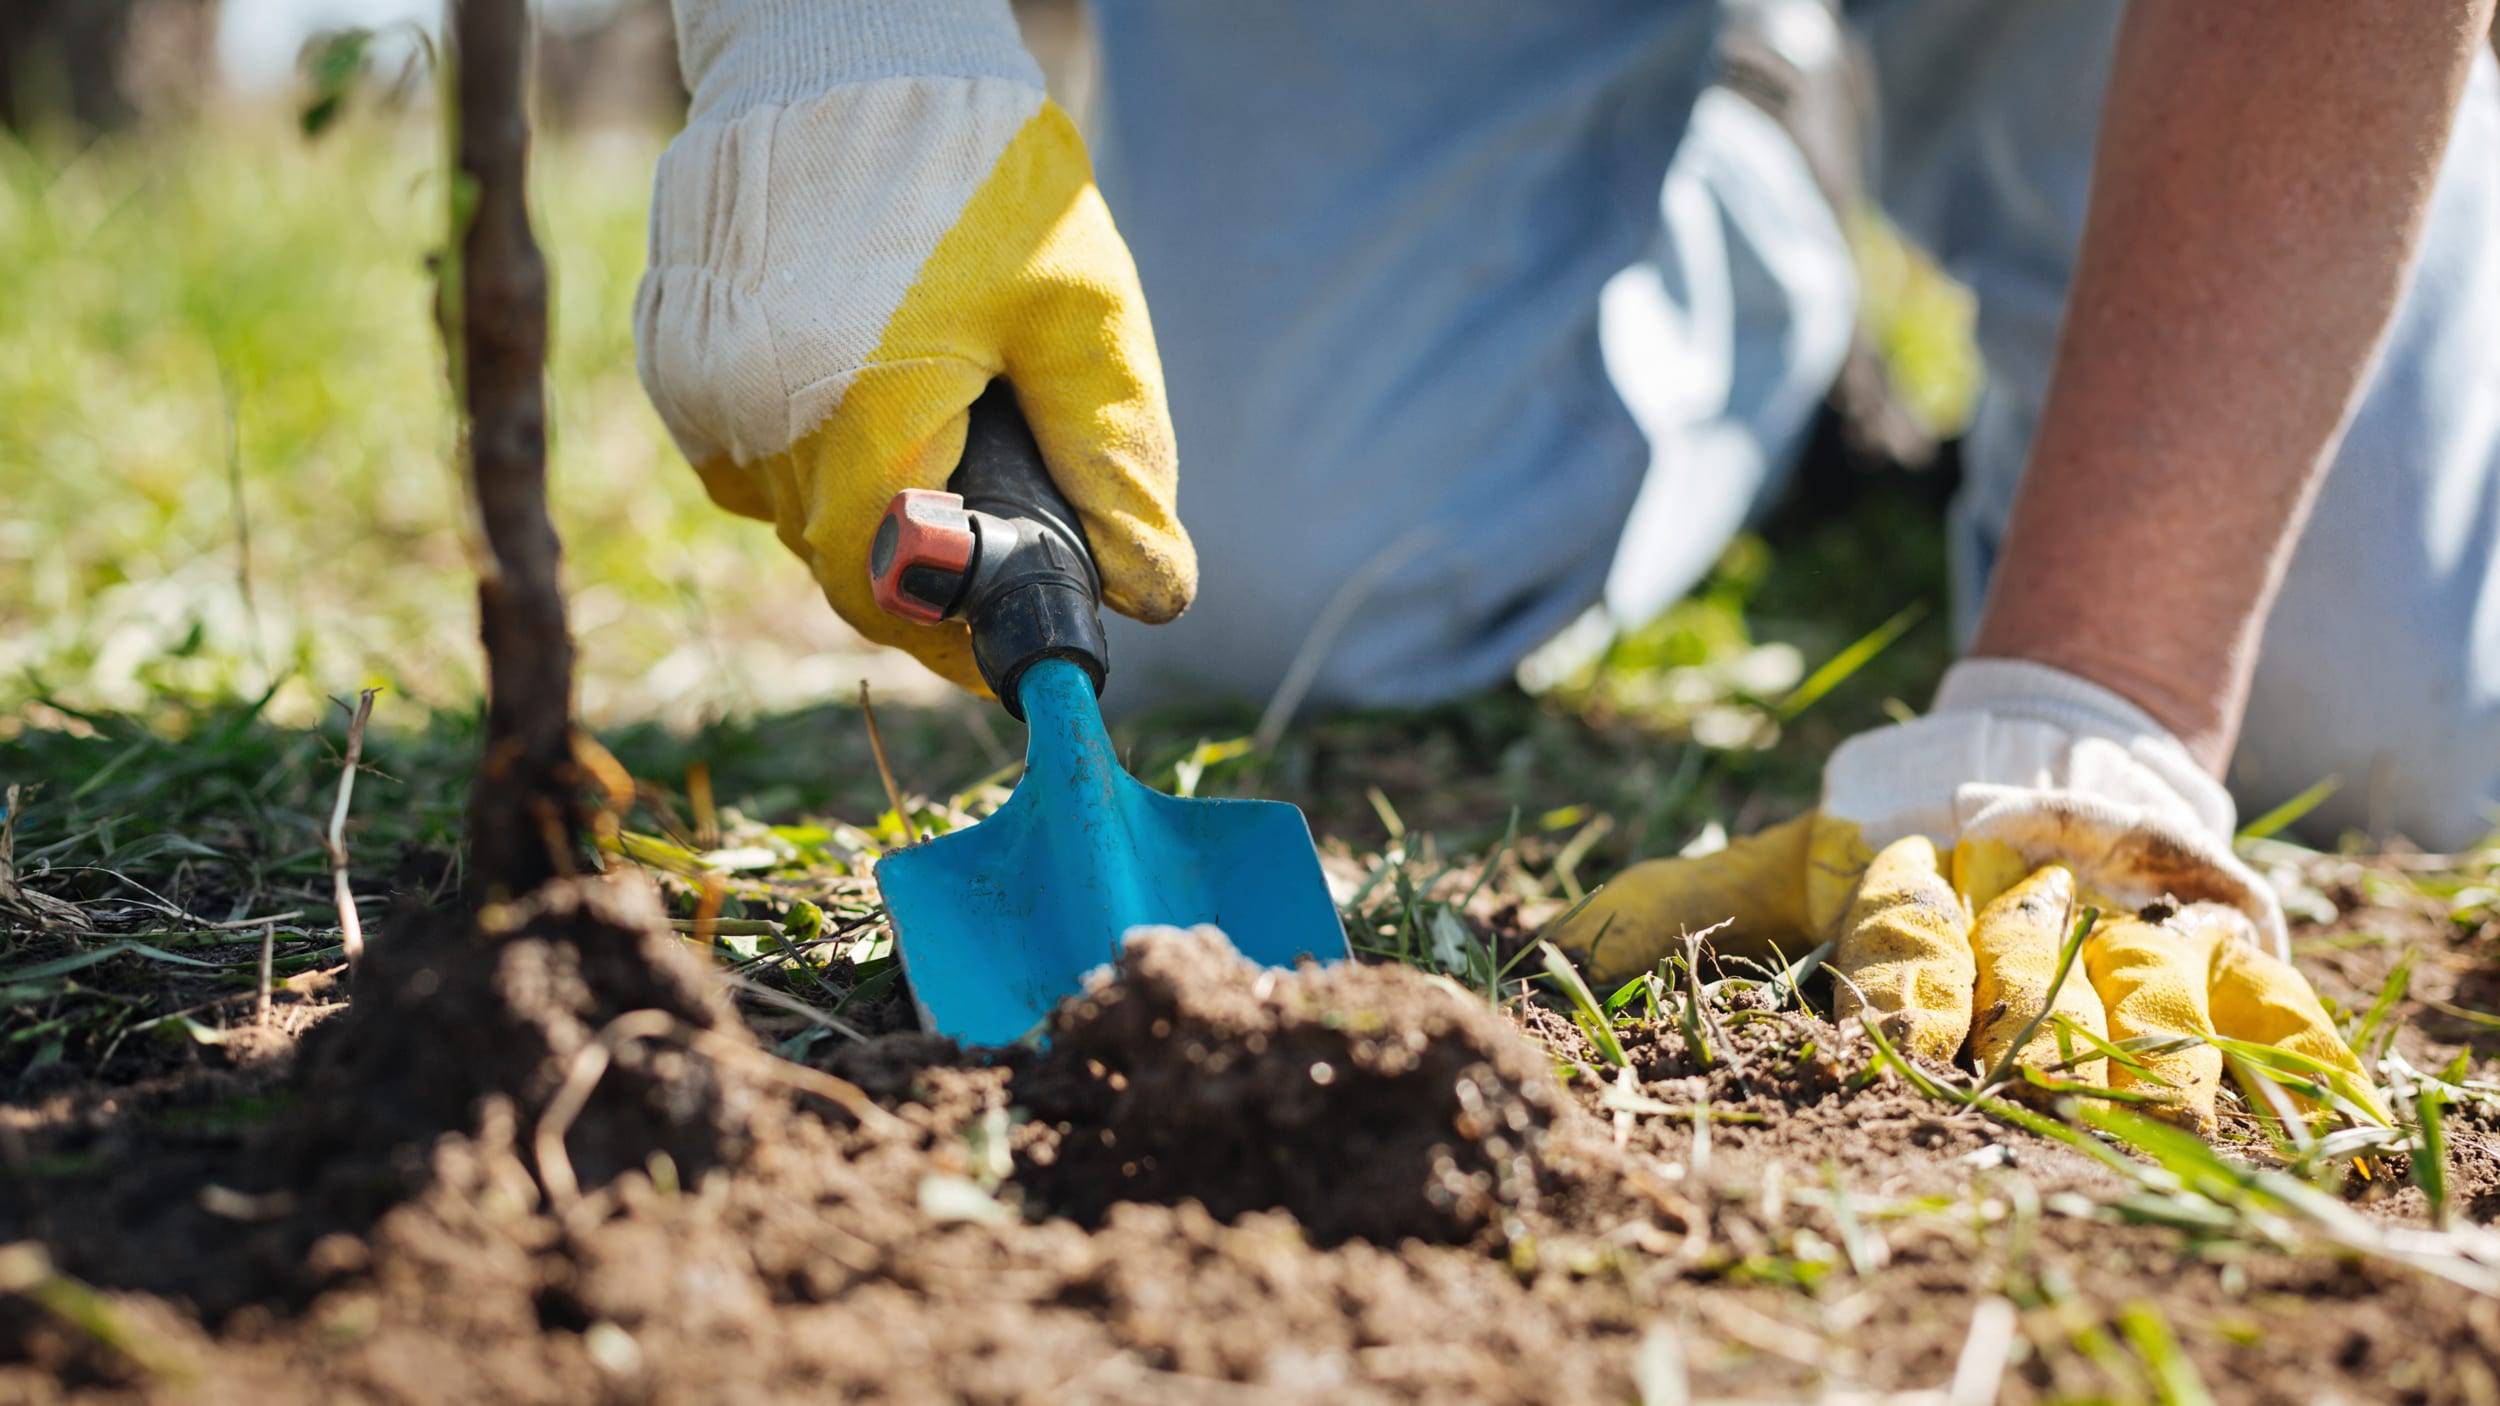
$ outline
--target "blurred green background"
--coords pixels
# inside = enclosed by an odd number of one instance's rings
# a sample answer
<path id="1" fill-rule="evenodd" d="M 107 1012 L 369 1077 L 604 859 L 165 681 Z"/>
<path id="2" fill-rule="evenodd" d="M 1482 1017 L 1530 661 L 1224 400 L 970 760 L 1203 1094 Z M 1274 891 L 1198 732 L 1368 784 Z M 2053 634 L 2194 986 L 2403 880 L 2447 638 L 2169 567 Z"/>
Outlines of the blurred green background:
<path id="1" fill-rule="evenodd" d="M 15 777 L 53 780 L 112 753 L 12 746 L 32 732 L 179 739 L 249 703 L 259 726 L 338 725 L 333 700 L 378 687 L 377 737 L 464 730 L 480 690 L 467 524 L 432 313 L 429 262 L 447 223 L 438 120 L 414 31 L 392 31 L 350 60 L 314 44 L 301 71 L 262 93 L 144 89 L 106 121 L 18 102 L 0 140 L 0 764 Z M 1904 467 L 1827 422 L 1788 513 L 1735 545 L 1696 594 L 1534 703 L 1510 694 L 1413 714 L 1314 722 L 1255 780 L 1309 797 L 1328 820 L 1372 833 L 1385 823 L 1367 793 L 1471 832 L 1499 834 L 1511 805 L 1539 815 L 1562 801 L 1638 811 L 1597 853 L 1681 843 L 1706 816 L 1742 824 L 1810 797 L 1818 759 L 1840 735 L 1921 703 L 1945 656 L 1939 508 L 1949 475 Z M 677 117 L 662 3 L 621 0 L 598 27 L 568 29 L 547 11 L 533 197 L 553 276 L 552 468 L 587 720 L 613 736 L 709 731 L 708 747 L 764 756 L 758 785 L 792 779 L 788 753 L 745 745 L 806 710 L 853 701 L 862 678 L 888 703 L 934 707 L 900 727 L 914 781 L 935 790 L 994 770 L 1012 749 L 908 659 L 862 646 L 763 527 L 711 507 L 644 400 L 634 374 L 630 311 L 643 254 L 651 169 Z M 1976 391 L 1968 299 L 1870 216 L 1855 220 L 1867 336 L 1918 439 L 1950 434 Z M 1057 88 L 1081 109 L 1090 74 L 1077 8 L 1061 0 L 1018 7 Z M 1149 718 L 1127 732 L 1149 768 L 1249 728 L 1247 713 Z M 326 68 L 338 102 L 316 135 L 305 130 Z M 868 799 L 874 778 L 850 775 L 833 792 Z M 173 15 L 209 13 L 202 0 L 158 0 Z"/>
<path id="2" fill-rule="evenodd" d="M 432 119 L 411 111 L 354 113 L 316 141 L 302 136 L 290 111 L 273 107 L 89 141 L 0 141 L 0 479 L 10 486 L 0 524 L 0 712 L 44 696 L 82 708 L 143 711 L 170 698 L 258 694 L 275 685 L 273 719 L 303 720 L 331 694 L 377 684 L 402 705 L 466 702 L 478 688 L 466 539 L 426 262 L 446 221 Z M 641 263 L 650 170 L 664 137 L 656 126 L 556 134 L 539 153 L 538 218 L 556 278 L 551 379 L 554 493 L 583 653 L 583 705 L 594 719 L 772 707 L 844 686 L 862 662 L 766 529 L 712 509 L 645 402 L 634 377 L 629 306 Z"/>
<path id="3" fill-rule="evenodd" d="M 93 932 L 236 955 L 220 925 L 276 911 L 295 915 L 277 958 L 290 971 L 336 958 L 326 833 L 345 748 L 344 698 L 380 690 L 345 833 L 359 911 L 378 924 L 392 895 L 446 895 L 455 884 L 480 685 L 467 506 L 458 471 L 428 266 L 449 225 L 438 113 L 412 30 L 355 49 L 315 45 L 307 71 L 260 93 L 139 86 L 117 114 L 44 104 L 0 74 L 0 789 L 0 949 L 41 963 L 83 940 L 12 923 L 7 880 L 80 906 Z M 1690 597 L 1535 696 L 1511 687 L 1421 710 L 1305 718 L 1256 747 L 1253 705 L 1131 719 L 1116 729 L 1130 767 L 1152 786 L 1298 800 L 1338 873 L 1380 874 L 1355 922 L 1381 950 L 1402 950 L 1458 885 L 1479 905 L 1467 922 L 1516 934 L 1530 909 L 1572 901 L 1624 861 L 1740 833 L 1811 803 L 1822 759 L 1841 737 L 1922 704 L 1947 655 L 1940 517 L 1951 461 L 1920 467 L 1921 449 L 1952 430 L 1976 389 L 1968 300 L 1870 216 L 1854 220 L 1871 363 L 1889 369 L 1892 434 L 1829 412 L 1785 512 L 1735 543 Z M 740 941 L 875 917 L 866 861 L 907 834 L 871 759 L 858 688 L 872 686 L 903 805 L 924 825 L 959 824 L 998 803 L 1016 772 L 1015 726 L 843 628 L 766 527 L 713 508 L 641 395 L 630 334 L 653 165 L 677 118 L 661 0 L 606 5 L 622 31 L 546 29 L 533 174 L 537 224 L 552 272 L 551 467 L 586 720 L 640 782 L 618 852 L 660 873 L 675 914 L 692 925 L 710 868 L 734 864 Z M 76 1066 L 154 1019 L 188 988 L 88 989 L 84 975 L 25 995 L 47 1014 L 0 1042 L 0 1070 Z M 1081 110 L 1089 71 L 1073 5 L 1018 6 L 1064 98 Z M 846 957 L 837 1005 L 882 988 L 866 951 Z M 208 0 L 92 0 L 138 14 L 206 15 Z M 91 0 L 6 0 L 0 28 Z"/>

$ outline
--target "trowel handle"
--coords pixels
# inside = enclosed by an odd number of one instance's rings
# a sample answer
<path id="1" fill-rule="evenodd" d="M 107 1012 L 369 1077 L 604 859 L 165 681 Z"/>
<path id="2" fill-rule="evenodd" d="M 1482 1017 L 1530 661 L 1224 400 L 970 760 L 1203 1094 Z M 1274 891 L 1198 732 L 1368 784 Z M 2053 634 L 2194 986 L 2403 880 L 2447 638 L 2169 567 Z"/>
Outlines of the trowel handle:
<path id="1" fill-rule="evenodd" d="M 995 379 L 969 409 L 966 449 L 945 490 L 905 489 L 893 498 L 873 540 L 869 568 L 875 600 L 890 614 L 927 623 L 960 618 L 970 625 L 976 663 L 984 679 L 1013 716 L 1023 719 L 1016 688 L 1026 669 L 1044 658 L 1066 658 L 1082 667 L 1099 694 L 1107 672 L 1107 650 L 1099 614 L 1099 577 L 1079 519 L 1050 477 L 1009 384 Z"/>

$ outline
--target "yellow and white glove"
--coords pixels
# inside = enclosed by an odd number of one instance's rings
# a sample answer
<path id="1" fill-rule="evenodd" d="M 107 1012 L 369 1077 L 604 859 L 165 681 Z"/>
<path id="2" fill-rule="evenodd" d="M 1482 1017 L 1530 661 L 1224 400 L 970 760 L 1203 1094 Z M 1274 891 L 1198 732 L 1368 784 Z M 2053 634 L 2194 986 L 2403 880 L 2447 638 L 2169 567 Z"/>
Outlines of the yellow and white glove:
<path id="1" fill-rule="evenodd" d="M 1755 955 L 1833 941 L 1839 1016 L 1863 1015 L 1912 1052 L 1945 1063 L 1964 1055 L 1982 1071 L 1994 1068 L 2026 1026 L 2035 1031 L 2014 1059 L 2035 1070 L 2061 1061 L 2055 1019 L 2033 1022 L 2050 999 L 2060 952 L 2082 905 L 2103 911 L 2074 972 L 2054 991 L 2056 1011 L 2109 1041 L 2164 1035 L 2220 1036 L 2283 1046 L 2357 1074 L 2361 1069 L 2306 981 L 2289 963 L 2284 919 L 2272 890 L 2231 853 L 2234 812 L 2229 796 L 2152 717 L 2106 689 L 2047 665 L 1974 659 L 1949 671 L 1930 715 L 1851 739 L 1828 761 L 1819 809 L 1703 856 L 1640 863 L 1608 884 L 1555 934 L 1601 984 L 1623 981 L 1680 950 L 1683 935 L 1732 918 L 1716 949 Z M 2093 1060 L 2057 1077 L 2139 1092 L 2164 1116 L 2210 1132 L 2224 1062 L 2220 1049 L 2202 1043 L 2140 1058 L 2157 1081 Z"/>
<path id="2" fill-rule="evenodd" d="M 896 490 L 943 487 L 963 451 L 967 408 L 994 377 L 1009 379 L 1054 480 L 1082 519 L 1111 608 L 1148 623 L 1177 617 L 1195 594 L 1196 555 L 1175 514 L 1175 450 L 1161 371 L 1134 265 L 1095 186 L 1083 142 L 1066 113 L 1048 99 L 1004 0 L 677 0 L 680 55 L 692 100 L 687 126 L 662 157 L 636 319 L 640 376 L 661 417 L 720 505 L 773 523 L 844 619 L 870 639 L 902 647 L 956 684 L 981 689 L 963 624 L 913 625 L 882 613 L 871 598 L 867 560 L 874 529 Z"/>

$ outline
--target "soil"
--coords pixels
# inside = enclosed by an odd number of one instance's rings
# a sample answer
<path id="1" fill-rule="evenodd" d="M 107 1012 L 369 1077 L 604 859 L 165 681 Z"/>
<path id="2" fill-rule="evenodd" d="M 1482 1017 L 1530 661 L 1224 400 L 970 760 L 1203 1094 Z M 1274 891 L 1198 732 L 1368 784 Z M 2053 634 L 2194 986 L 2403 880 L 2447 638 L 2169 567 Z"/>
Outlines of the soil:
<path id="1" fill-rule="evenodd" d="M 1613 1401 L 1955 1390 L 1956 1401 L 2161 1398 L 2167 1336 L 2219 1400 L 2500 1402 L 2500 1305 L 2406 1268 L 2316 1253 L 2272 1253 L 2093 1212 L 2119 1185 L 2100 1162 L 1870 1075 L 1864 1042 L 1806 1010 L 1732 1009 L 1702 1042 L 1669 1024 L 1629 1031 L 1627 1069 L 1610 1070 L 1567 1016 L 1535 1003 L 1499 1012 L 1452 983 L 1387 966 L 1260 973 L 1206 934 L 1162 934 L 1057 1015 L 1048 1052 L 970 1052 L 914 1034 L 835 1046 L 812 1070 L 774 1063 L 752 1045 L 644 894 L 588 882 L 546 892 L 479 933 L 414 916 L 375 944 L 354 1014 L 310 998 L 272 1028 L 137 1083 L 67 1089 L 0 1115 L 0 1401 Z M 2337 930 L 2406 931 L 2423 997 L 2453 1003 L 2490 935 L 2396 911 L 2351 915 Z M 2486 1078 L 2499 1066 L 2489 1030 L 2414 1003 L 2402 1050 L 2424 1068 L 2460 1053 Z M 2474 1220 L 2500 1211 L 2500 1129 L 2454 1118 L 2456 1205 Z M 2336 1000 L 2367 1004 L 2381 945 L 2339 947 L 2315 968 Z M 2383 1176 L 2354 1194 L 2363 1215 L 2418 1220 L 2421 1198 Z"/>
<path id="2" fill-rule="evenodd" d="M 1543 1148 L 1564 1102 L 1544 1055 L 1480 998 L 1385 966 L 1265 974 L 1248 967 L 1218 931 L 1164 933 L 1132 944 L 1119 964 L 1058 1013 L 1048 1054 L 1018 1089 L 1019 1100 L 1057 1135 L 1018 1182 L 1042 1205 L 1094 1226 L 1119 1203 L 1195 1201 L 1220 1221 L 1271 1208 L 1290 1212 L 1314 1242 L 1470 1241 L 1507 1231 L 1518 1216 L 1537 1208 Z"/>

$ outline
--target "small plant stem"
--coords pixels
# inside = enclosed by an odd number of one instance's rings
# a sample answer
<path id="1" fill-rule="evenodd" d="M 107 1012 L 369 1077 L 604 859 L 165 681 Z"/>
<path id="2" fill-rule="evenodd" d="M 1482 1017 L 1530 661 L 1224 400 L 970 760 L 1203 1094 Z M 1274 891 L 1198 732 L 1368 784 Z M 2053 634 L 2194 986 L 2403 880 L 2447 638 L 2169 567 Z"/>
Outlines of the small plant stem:
<path id="1" fill-rule="evenodd" d="M 1729 917 L 1696 933 L 1687 933 L 1685 940 L 1687 995 L 1693 1009 L 1717 1045 L 1726 1048 L 1726 1057 L 1740 1091 L 1751 1095 L 1749 1072 L 1741 1051 L 1737 1048 L 1706 999 L 1698 975 L 1699 952 L 1705 940 L 1733 923 Z"/>
<path id="2" fill-rule="evenodd" d="M 330 866 L 344 952 L 352 973 L 360 961 L 364 945 L 361 923 L 350 885 L 348 853 L 343 832 L 349 814 L 365 731 L 378 691 L 365 688 L 351 714 L 339 784 L 329 824 L 324 835 L 324 846 Z M 264 1019 L 269 958 L 266 941 L 263 948 L 262 973 Z"/>
<path id="3" fill-rule="evenodd" d="M 255 1006 L 255 1025 L 265 1028 L 269 1021 L 271 1009 L 272 977 L 276 924 L 272 922 L 264 925 L 259 946 L 256 1001 Z"/>
<path id="4" fill-rule="evenodd" d="M 544 373 L 548 328 L 547 269 L 531 229 L 527 197 L 530 8 L 523 0 L 453 0 L 451 11 L 453 178 L 451 246 L 445 253 L 442 303 L 455 393 L 465 414 L 463 445 L 483 549 L 479 562 L 480 633 L 488 664 L 484 751 L 470 796 L 468 878 L 475 901 L 509 900 L 573 869 L 586 824 L 574 791 L 581 777 L 573 749 L 572 697 L 574 654 L 560 582 L 561 545 L 547 509 Z"/>

